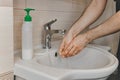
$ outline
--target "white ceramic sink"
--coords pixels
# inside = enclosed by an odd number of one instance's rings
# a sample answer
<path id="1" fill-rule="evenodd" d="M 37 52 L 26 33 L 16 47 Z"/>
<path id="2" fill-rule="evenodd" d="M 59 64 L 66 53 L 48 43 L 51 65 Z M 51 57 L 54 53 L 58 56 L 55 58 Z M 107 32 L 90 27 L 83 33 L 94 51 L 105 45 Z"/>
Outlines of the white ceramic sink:
<path id="1" fill-rule="evenodd" d="M 118 61 L 115 56 L 114 56 L 109 52 L 108 51 L 92 45 L 89 45 L 77 55 L 73 57 L 67 58 L 62 58 L 58 55 L 59 56 L 55 57 L 55 54 L 57 51 L 58 46 L 55 46 L 52 49 L 48 50 L 39 49 L 35 50 L 35 56 L 33 60 L 29 61 L 22 61 L 22 60 L 14 65 L 16 66 L 15 70 L 17 76 L 18 74 L 19 76 L 24 77 L 28 80 L 63 80 L 106 80 L 108 76 L 114 72 L 117 68 L 118 64 Z M 27 76 L 24 76 L 19 73 L 22 72 L 22 70 L 26 72 L 28 71 L 29 72 L 26 74 L 23 71 L 23 74 Z M 55 43 L 55 45 L 56 45 L 59 43 Z M 35 75 L 32 77 L 30 76 Z M 28 76 L 27 74 L 29 74 Z M 22 66 L 23 65 L 25 66 Z"/>
<path id="2" fill-rule="evenodd" d="M 107 66 L 111 66 L 114 62 L 114 58 L 113 56 L 111 60 L 111 55 L 110 57 L 109 53 L 105 53 L 105 52 L 99 49 L 97 49 L 93 47 L 89 47 L 91 46 L 87 47 L 77 55 L 69 58 L 62 58 L 62 57 L 58 55 L 56 58 L 55 54 L 56 56 L 56 51 L 58 51 L 53 49 L 46 51 L 47 52 L 41 54 L 40 52 L 41 55 L 37 54 L 37 62 L 40 64 L 51 67 L 66 69 L 83 69 L 81 70 L 85 69 L 83 70 L 90 69 L 95 69 L 106 68 Z"/>

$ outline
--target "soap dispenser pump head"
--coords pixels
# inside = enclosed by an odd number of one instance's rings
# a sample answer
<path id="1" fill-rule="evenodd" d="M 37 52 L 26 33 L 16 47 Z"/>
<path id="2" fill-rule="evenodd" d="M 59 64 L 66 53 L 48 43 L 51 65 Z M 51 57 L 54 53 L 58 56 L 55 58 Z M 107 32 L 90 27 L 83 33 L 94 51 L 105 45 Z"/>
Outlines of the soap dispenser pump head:
<path id="1" fill-rule="evenodd" d="M 31 10 L 35 10 L 36 9 L 27 8 L 25 9 L 24 9 L 27 13 L 27 14 L 24 19 L 24 21 L 30 22 L 31 20 L 32 22 L 32 17 L 30 16 L 30 12 Z"/>

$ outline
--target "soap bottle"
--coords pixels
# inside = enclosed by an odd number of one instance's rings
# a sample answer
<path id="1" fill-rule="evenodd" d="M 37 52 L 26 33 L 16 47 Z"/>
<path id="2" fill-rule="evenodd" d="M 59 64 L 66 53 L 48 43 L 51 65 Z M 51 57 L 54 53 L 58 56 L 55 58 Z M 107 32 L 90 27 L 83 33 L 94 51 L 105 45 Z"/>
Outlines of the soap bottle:
<path id="1" fill-rule="evenodd" d="M 32 38 L 32 17 L 30 15 L 30 11 L 35 9 L 27 8 L 25 9 L 23 10 L 25 10 L 27 14 L 24 18 L 24 22 L 22 26 L 22 59 L 25 60 L 31 60 L 33 56 L 33 51 Z"/>

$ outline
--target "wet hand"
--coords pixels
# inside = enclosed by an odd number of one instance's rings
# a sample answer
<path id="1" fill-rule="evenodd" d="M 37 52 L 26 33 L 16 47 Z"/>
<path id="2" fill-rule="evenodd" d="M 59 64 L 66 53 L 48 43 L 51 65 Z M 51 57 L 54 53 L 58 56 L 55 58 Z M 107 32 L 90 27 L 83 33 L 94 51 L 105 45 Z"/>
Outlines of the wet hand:
<path id="1" fill-rule="evenodd" d="M 66 42 L 63 47 L 63 43 L 61 47 L 62 49 L 60 52 L 60 54 L 61 56 L 66 58 L 69 57 L 76 55 L 84 48 L 85 48 L 86 45 L 90 42 L 88 38 L 87 39 L 87 34 L 82 34 L 78 36 L 71 40 L 72 41 L 68 43 L 70 44 L 66 44 Z"/>
<path id="2" fill-rule="evenodd" d="M 70 44 L 74 38 L 71 32 L 68 32 L 64 37 L 64 38 L 61 44 L 59 49 L 59 53 L 63 53 L 64 51 Z"/>

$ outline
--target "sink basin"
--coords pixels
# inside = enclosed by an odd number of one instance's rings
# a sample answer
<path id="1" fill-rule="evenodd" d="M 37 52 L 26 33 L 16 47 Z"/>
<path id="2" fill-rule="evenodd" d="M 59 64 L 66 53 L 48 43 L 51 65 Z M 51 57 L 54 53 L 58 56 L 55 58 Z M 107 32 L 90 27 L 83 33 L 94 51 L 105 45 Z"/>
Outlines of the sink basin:
<path id="1" fill-rule="evenodd" d="M 100 80 L 106 80 L 107 77 L 115 71 L 118 65 L 118 61 L 115 56 L 114 56 L 109 52 L 108 51 L 98 47 L 92 45 L 88 45 L 86 48 L 81 51 L 78 55 L 72 57 L 66 58 L 62 58 L 58 53 L 56 57 L 57 48 L 53 48 L 48 50 L 36 50 L 36 62 L 42 65 L 53 68 L 58 69 L 64 70 L 68 70 L 70 71 L 69 76 L 69 78 L 70 76 L 74 77 L 73 79 L 78 79 L 82 80 L 83 79 L 87 80 L 85 79 L 90 79 L 94 80 L 95 78 L 99 80 L 100 77 Z M 66 79 L 68 80 L 72 79 L 71 78 L 70 79 Z"/>
<path id="2" fill-rule="evenodd" d="M 22 60 L 16 63 L 15 68 L 15 74 L 21 77 L 23 77 L 27 80 L 106 80 L 108 77 L 110 75 L 117 69 L 118 65 L 118 61 L 116 57 L 106 50 L 101 48 L 97 46 L 91 45 L 89 45 L 84 49 L 77 55 L 72 57 L 67 58 L 63 58 L 58 55 L 60 54 L 57 54 L 57 57 L 55 56 L 58 48 L 59 46 L 57 45 L 61 43 L 54 43 L 52 49 L 47 50 L 45 49 L 36 49 L 35 52 L 35 56 L 33 60 L 29 61 L 24 61 Z"/>
<path id="3" fill-rule="evenodd" d="M 43 65 L 56 68 L 69 69 L 69 70 L 71 69 L 80 70 L 78 69 L 87 70 L 89 69 L 93 70 L 97 69 L 106 68 L 109 66 L 111 66 L 114 62 L 114 57 L 115 56 L 111 57 L 111 54 L 103 51 L 99 49 L 97 49 L 93 47 L 88 46 L 77 55 L 72 57 L 67 58 L 63 58 L 59 56 L 59 53 L 58 56 L 55 56 L 55 55 L 57 51 L 55 49 L 51 49 L 47 51 L 44 53 L 37 54 L 37 58 L 36 59 L 38 63 Z"/>

